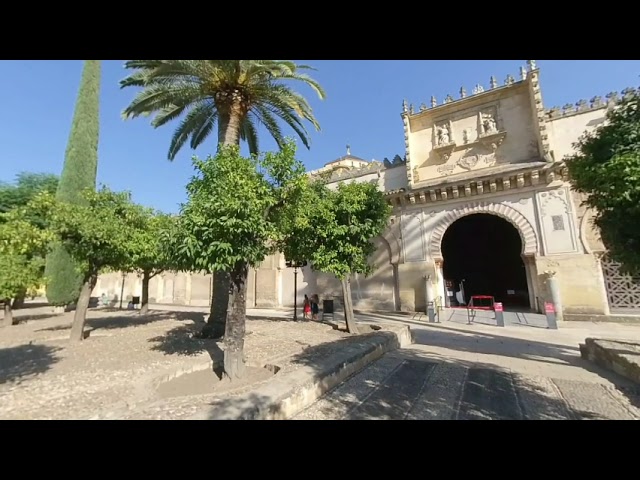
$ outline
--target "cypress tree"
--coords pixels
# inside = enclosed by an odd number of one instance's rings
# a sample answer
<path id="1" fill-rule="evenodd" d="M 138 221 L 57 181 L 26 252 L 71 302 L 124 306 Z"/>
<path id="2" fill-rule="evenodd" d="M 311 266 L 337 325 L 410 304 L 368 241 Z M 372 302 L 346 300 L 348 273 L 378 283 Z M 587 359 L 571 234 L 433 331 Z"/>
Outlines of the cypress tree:
<path id="1" fill-rule="evenodd" d="M 99 105 L 101 60 L 86 60 L 84 66 L 69 138 L 65 155 L 65 161 L 56 194 L 56 200 L 78 204 L 83 202 L 82 191 L 87 188 L 95 189 L 96 185 L 99 127 Z M 57 306 L 65 306 L 77 301 L 82 283 L 82 273 L 67 251 L 58 244 L 47 257 L 45 276 L 48 280 L 47 297 L 50 303 Z"/>

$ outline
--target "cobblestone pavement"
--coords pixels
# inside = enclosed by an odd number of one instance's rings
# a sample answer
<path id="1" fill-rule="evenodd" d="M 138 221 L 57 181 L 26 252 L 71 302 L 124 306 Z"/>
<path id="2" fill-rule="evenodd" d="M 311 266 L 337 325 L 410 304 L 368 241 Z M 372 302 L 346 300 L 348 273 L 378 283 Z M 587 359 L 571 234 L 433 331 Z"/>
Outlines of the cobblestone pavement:
<path id="1" fill-rule="evenodd" d="M 621 378 L 595 366 L 580 357 L 578 345 L 589 334 L 606 332 L 618 338 L 639 338 L 639 327 L 607 325 L 564 324 L 556 331 L 517 327 L 502 328 L 476 325 L 471 326 L 452 324 L 423 325 L 413 322 L 416 343 L 410 347 L 388 354 L 351 378 L 295 417 L 295 419 L 570 419 L 640 419 L 640 389 Z M 402 323 L 412 322 L 406 318 L 394 315 L 392 320 Z"/>

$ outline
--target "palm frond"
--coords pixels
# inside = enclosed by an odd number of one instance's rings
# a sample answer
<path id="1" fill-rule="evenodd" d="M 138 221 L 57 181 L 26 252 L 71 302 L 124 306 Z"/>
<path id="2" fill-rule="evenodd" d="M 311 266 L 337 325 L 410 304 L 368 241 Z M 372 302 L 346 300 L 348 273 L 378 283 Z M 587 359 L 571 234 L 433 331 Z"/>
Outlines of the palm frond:
<path id="1" fill-rule="evenodd" d="M 191 110 L 190 110 L 174 133 L 171 142 L 168 155 L 169 160 L 174 160 L 176 155 L 191 135 L 201 130 L 211 114 L 211 104 L 201 103 Z"/>
<path id="2" fill-rule="evenodd" d="M 237 98 L 237 93 L 241 95 L 244 115 L 240 120 L 239 138 L 247 143 L 252 153 L 258 153 L 258 138 L 256 122 L 263 124 L 279 146 L 283 145 L 284 139 L 278 120 L 282 121 L 295 131 L 308 149 L 310 144 L 309 135 L 302 122 L 308 121 L 319 131 L 319 125 L 306 98 L 291 89 L 291 82 L 301 82 L 311 87 L 322 100 L 327 96 L 318 82 L 302 72 L 315 68 L 285 60 L 127 60 L 124 65 L 125 69 L 132 70 L 131 74 L 120 82 L 121 88 L 134 87 L 142 88 L 123 112 L 123 117 L 153 116 L 151 123 L 156 129 L 186 114 L 173 135 L 168 156 L 172 161 L 190 137 L 190 146 L 195 149 L 209 137 L 219 119 L 222 112 L 231 110 L 224 104 L 225 98 Z"/>

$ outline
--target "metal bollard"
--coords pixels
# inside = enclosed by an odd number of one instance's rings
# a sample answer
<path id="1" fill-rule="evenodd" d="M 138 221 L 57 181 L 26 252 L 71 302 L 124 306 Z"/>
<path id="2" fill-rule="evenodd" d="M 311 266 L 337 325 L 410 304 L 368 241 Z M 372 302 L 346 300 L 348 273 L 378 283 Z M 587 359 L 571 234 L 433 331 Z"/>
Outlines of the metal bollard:
<path id="1" fill-rule="evenodd" d="M 548 328 L 549 329 L 558 329 L 556 318 L 556 314 L 554 306 L 552 302 L 545 302 L 545 312 Z"/>
<path id="2" fill-rule="evenodd" d="M 428 319 L 429 323 L 436 323 L 436 314 L 434 306 L 434 302 L 428 302 L 427 307 L 427 311 Z"/>
<path id="3" fill-rule="evenodd" d="M 501 302 L 495 302 L 494 305 L 495 318 L 497 323 L 497 326 L 501 327 L 505 327 L 503 311 L 503 306 Z"/>

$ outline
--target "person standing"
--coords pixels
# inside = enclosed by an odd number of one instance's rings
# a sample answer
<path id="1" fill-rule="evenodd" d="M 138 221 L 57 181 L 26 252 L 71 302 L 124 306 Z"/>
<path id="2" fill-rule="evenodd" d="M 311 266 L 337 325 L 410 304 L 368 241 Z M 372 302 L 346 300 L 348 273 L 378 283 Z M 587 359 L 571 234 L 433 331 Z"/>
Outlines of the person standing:
<path id="1" fill-rule="evenodd" d="M 311 308 L 311 302 L 308 296 L 308 295 L 305 294 L 304 298 L 303 307 L 303 317 L 306 321 L 310 318 Z"/>
<path id="2" fill-rule="evenodd" d="M 317 294 L 314 294 L 311 299 L 311 305 L 312 319 L 314 320 L 318 320 L 319 306 L 319 298 Z"/>

